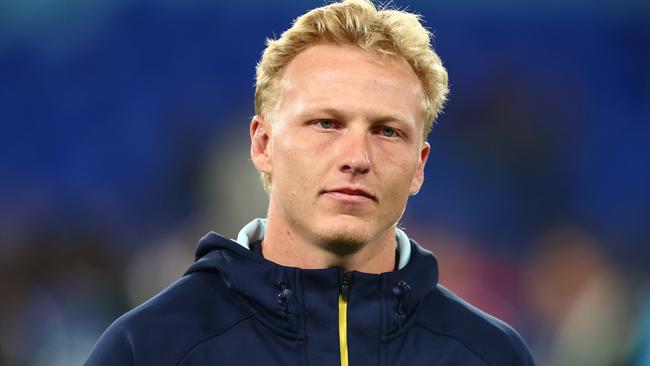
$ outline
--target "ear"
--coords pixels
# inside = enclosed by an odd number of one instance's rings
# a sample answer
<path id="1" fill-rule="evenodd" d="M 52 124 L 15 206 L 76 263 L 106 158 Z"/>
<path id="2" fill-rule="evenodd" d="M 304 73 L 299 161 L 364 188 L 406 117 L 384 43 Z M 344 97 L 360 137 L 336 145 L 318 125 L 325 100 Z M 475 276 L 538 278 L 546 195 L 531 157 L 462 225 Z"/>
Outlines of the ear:
<path id="1" fill-rule="evenodd" d="M 271 167 L 270 132 L 270 127 L 265 119 L 262 116 L 256 115 L 251 120 L 250 128 L 251 148 L 251 157 L 254 164 L 258 171 L 271 175 Z"/>
<path id="2" fill-rule="evenodd" d="M 430 151 L 430 144 L 426 141 L 422 146 L 419 155 L 419 163 L 415 174 L 412 180 L 410 190 L 410 194 L 414 195 L 418 193 L 424 181 L 424 170 Z"/>

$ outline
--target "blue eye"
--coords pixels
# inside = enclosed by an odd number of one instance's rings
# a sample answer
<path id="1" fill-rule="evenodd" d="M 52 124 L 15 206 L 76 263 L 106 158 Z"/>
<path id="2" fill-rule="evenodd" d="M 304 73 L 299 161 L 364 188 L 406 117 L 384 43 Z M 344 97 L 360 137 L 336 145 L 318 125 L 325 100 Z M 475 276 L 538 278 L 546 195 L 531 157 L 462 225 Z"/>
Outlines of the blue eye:
<path id="1" fill-rule="evenodd" d="M 323 119 L 318 121 L 321 128 L 325 129 L 329 129 L 333 127 L 334 124 L 333 120 L 327 119 Z"/>
<path id="2" fill-rule="evenodd" d="M 393 128 L 387 127 L 382 127 L 381 130 L 382 135 L 386 137 L 394 137 L 396 136 L 396 132 Z"/>

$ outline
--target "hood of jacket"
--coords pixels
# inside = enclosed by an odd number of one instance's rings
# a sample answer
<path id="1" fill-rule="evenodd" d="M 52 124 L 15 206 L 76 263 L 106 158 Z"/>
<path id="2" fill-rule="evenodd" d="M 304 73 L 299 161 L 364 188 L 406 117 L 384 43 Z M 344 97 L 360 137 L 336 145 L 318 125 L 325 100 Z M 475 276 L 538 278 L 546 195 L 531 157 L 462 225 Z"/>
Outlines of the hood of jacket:
<path id="1" fill-rule="evenodd" d="M 319 269 L 304 269 L 282 266 L 265 259 L 259 251 L 253 251 L 232 240 L 211 232 L 201 239 L 197 248 L 195 262 L 185 274 L 196 272 L 213 272 L 221 278 L 224 284 L 238 294 L 258 314 L 260 319 L 277 332 L 287 337 L 299 339 L 309 334 L 310 339 L 322 338 L 324 342 L 334 342 L 331 347 L 338 348 L 337 339 L 338 300 L 344 279 L 349 283 L 348 302 L 348 331 L 351 344 L 362 339 L 385 339 L 398 333 L 412 324 L 424 299 L 435 287 L 438 281 L 438 264 L 433 254 L 411 240 L 409 261 L 399 270 L 378 274 L 372 274 L 355 271 L 345 272 L 339 268 Z"/>

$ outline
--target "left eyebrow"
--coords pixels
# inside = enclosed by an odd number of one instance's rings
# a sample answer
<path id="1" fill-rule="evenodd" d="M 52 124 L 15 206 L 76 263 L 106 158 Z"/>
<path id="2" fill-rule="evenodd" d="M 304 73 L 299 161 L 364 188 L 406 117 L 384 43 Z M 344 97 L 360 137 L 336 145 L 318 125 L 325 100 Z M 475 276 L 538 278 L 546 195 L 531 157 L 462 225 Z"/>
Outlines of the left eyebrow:
<path id="1" fill-rule="evenodd" d="M 389 116 L 391 115 L 387 116 L 386 116 L 373 119 L 372 122 L 374 124 L 381 124 L 385 123 L 396 122 L 400 123 L 407 124 L 407 120 L 394 116 Z"/>

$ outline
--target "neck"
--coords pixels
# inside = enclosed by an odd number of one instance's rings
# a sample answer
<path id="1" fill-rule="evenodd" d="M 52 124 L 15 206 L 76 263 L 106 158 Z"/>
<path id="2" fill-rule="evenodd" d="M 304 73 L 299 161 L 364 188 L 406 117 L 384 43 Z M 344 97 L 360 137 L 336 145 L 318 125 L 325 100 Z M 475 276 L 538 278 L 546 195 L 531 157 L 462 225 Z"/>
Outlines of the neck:
<path id="1" fill-rule="evenodd" d="M 265 235 L 262 244 L 262 254 L 266 259 L 278 264 L 285 266 L 309 269 L 340 268 L 347 272 L 354 270 L 367 273 L 377 274 L 392 271 L 395 266 L 395 225 L 392 226 L 368 242 L 363 244 L 354 251 L 343 254 L 330 248 L 327 244 L 318 242 L 301 233 L 301 231 L 286 222 L 271 210 L 269 210 Z"/>

